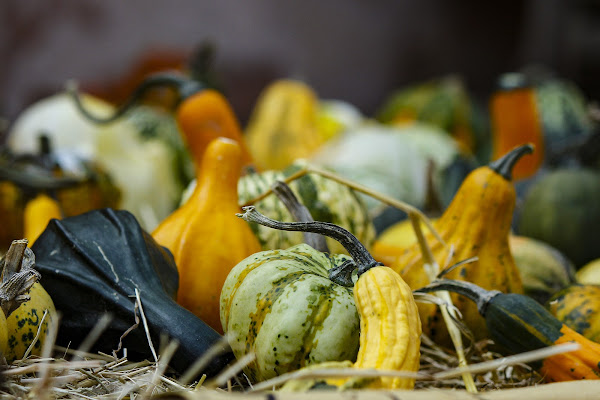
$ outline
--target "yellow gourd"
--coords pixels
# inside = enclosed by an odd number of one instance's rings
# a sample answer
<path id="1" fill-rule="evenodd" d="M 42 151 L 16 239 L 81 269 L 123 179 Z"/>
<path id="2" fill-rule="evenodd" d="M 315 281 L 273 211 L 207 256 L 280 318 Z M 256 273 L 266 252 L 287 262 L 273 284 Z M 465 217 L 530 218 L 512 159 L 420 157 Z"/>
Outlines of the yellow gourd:
<path id="1" fill-rule="evenodd" d="M 49 221 L 54 218 L 58 219 L 62 217 L 62 212 L 60 206 L 57 201 L 53 199 L 45 193 L 39 193 L 38 195 L 27 203 L 24 210 L 24 236 L 28 239 L 29 243 L 33 243 L 45 229 Z"/>
<path id="2" fill-rule="evenodd" d="M 435 228 L 447 245 L 441 244 L 430 231 L 425 235 L 437 264 L 443 268 L 473 257 L 477 257 L 476 261 L 461 266 L 449 272 L 445 277 L 472 282 L 486 289 L 493 289 L 509 293 L 522 293 L 523 289 L 519 272 L 511 254 L 508 241 L 516 196 L 510 173 L 517 160 L 524 154 L 532 150 L 531 146 L 525 145 L 514 149 L 505 156 L 489 165 L 477 168 L 466 177 L 451 203 L 440 218 L 433 223 Z M 381 260 L 375 252 L 374 258 L 384 262 L 400 274 L 413 290 L 426 286 L 429 282 L 429 276 L 425 268 L 421 248 L 418 243 L 414 243 L 390 259 L 389 251 Z M 424 332 L 435 341 L 441 343 L 449 343 L 446 326 L 438 307 L 432 304 L 418 303 Z M 487 337 L 485 322 L 474 305 L 463 297 L 453 294 L 452 300 L 461 312 L 465 323 L 469 326 L 477 338 Z"/>
<path id="3" fill-rule="evenodd" d="M 27 239 L 13 241 L 7 253 L 0 262 L 2 273 L 0 288 L 0 350 L 8 362 L 23 358 L 31 345 L 30 355 L 40 355 L 49 327 L 56 315 L 56 311 L 52 300 L 48 294 L 38 282 L 40 275 L 33 267 L 35 263 L 35 257 L 31 249 L 27 247 Z M 47 316 L 41 321 L 46 310 Z"/>
<path id="4" fill-rule="evenodd" d="M 242 150 L 238 142 L 225 138 L 217 138 L 208 145 L 200 166 L 197 171 L 197 184 L 193 193 L 185 203 L 168 217 L 151 234 L 158 243 L 168 248 L 173 254 L 180 276 L 180 280 L 177 302 L 195 314 L 216 330 L 222 333 L 220 318 L 220 293 L 224 282 L 231 269 L 240 261 L 250 255 L 261 250 L 260 244 L 248 225 L 235 216 L 240 210 L 238 203 L 237 185 L 242 169 Z"/>
<path id="5" fill-rule="evenodd" d="M 258 168 L 262 170 L 280 170 L 287 167 L 298 158 L 306 158 L 327 140 L 322 136 L 317 126 L 318 104 L 318 97 L 311 88 L 302 82 L 288 79 L 282 79 L 274 82 L 264 89 L 257 101 L 245 131 L 245 140 Z"/>

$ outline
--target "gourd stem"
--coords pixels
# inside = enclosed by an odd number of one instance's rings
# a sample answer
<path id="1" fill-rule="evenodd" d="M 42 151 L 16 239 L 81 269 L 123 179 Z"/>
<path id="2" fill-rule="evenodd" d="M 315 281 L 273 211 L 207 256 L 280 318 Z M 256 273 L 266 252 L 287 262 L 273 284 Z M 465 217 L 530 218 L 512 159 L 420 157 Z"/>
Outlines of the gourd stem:
<path id="1" fill-rule="evenodd" d="M 114 114 L 106 117 L 101 117 L 94 115 L 83 105 L 79 91 L 75 82 L 71 81 L 67 83 L 67 92 L 73 100 L 77 109 L 87 119 L 97 124 L 107 124 L 115 121 L 120 118 L 135 105 L 139 102 L 142 97 L 148 90 L 158 87 L 172 87 L 176 89 L 181 99 L 184 99 L 204 89 L 204 85 L 202 83 L 174 73 L 158 73 L 150 76 L 143 80 L 135 89 L 129 98 L 116 110 Z"/>
<path id="2" fill-rule="evenodd" d="M 23 303 L 29 299 L 27 293 L 31 288 L 35 282 L 39 281 L 40 275 L 33 267 L 35 263 L 35 256 L 32 250 L 27 247 L 28 239 L 13 240 L 6 254 L 0 261 L 0 267 L 2 270 L 2 276 L 0 286 L 0 307 L 6 318 Z"/>
<path id="3" fill-rule="evenodd" d="M 512 150 L 497 160 L 492 162 L 488 164 L 488 167 L 505 178 L 506 180 L 511 181 L 512 179 L 512 172 L 513 168 L 516 163 L 523 155 L 527 154 L 531 154 L 534 150 L 535 146 L 530 143 L 516 147 Z"/>
<path id="4" fill-rule="evenodd" d="M 277 181 L 271 185 L 271 189 L 284 204 L 293 217 L 298 222 L 312 222 L 314 220 L 308 208 L 301 203 L 287 184 L 281 181 Z M 304 242 L 316 250 L 329 253 L 330 252 L 324 236 L 322 235 L 310 232 L 303 232 Z"/>
<path id="5" fill-rule="evenodd" d="M 493 298 L 502 293 L 502 292 L 495 290 L 488 291 L 473 283 L 464 281 L 444 279 L 442 280 L 437 280 L 426 286 L 415 291 L 425 293 L 441 291 L 448 291 L 457 293 L 466 297 L 475 302 L 479 312 L 483 316 L 485 316 L 486 310 L 489 303 Z"/>
<path id="6" fill-rule="evenodd" d="M 243 207 L 244 214 L 235 214 L 239 217 L 249 222 L 255 222 L 268 227 L 281 230 L 292 231 L 311 232 L 316 233 L 330 237 L 338 241 L 348 252 L 354 261 L 358 268 L 357 272 L 359 276 L 371 268 L 377 266 L 384 265 L 376 261 L 359 240 L 347 230 L 341 227 L 331 223 L 317 221 L 307 222 L 284 222 L 271 219 L 265 216 L 256 210 L 254 206 Z"/>

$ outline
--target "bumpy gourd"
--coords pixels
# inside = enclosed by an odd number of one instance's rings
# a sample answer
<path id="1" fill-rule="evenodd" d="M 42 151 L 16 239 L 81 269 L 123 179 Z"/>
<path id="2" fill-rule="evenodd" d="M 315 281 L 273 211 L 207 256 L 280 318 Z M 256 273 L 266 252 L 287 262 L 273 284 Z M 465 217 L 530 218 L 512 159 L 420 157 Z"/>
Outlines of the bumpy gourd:
<path id="1" fill-rule="evenodd" d="M 470 281 L 488 289 L 498 289 L 506 292 L 523 293 L 522 282 L 510 251 L 508 240 L 516 197 L 515 190 L 510 180 L 510 171 L 517 160 L 524 154 L 532 150 L 530 146 L 526 145 L 517 148 L 488 166 L 479 167 L 468 175 L 449 206 L 440 218 L 432 224 L 445 242 L 445 246 L 436 239 L 430 231 L 425 236 L 437 263 L 443 268 L 473 257 L 477 257 L 477 261 L 460 266 L 447 274 L 448 278 Z M 412 289 L 417 289 L 429 284 L 429 277 L 425 269 L 421 249 L 418 243 L 414 244 L 390 258 L 389 252 L 381 256 L 374 252 L 375 259 L 383 262 L 399 273 Z M 430 304 L 418 303 L 424 332 L 437 342 L 448 343 L 447 329 L 437 306 Z M 465 322 L 471 329 L 478 339 L 486 336 L 485 323 L 474 306 L 461 297 L 453 295 L 454 305 L 461 311 Z"/>
<path id="2" fill-rule="evenodd" d="M 587 379 L 600 379 L 600 344 L 587 339 L 564 324 L 556 318 L 546 309 L 530 297 L 519 294 L 505 294 L 495 290 L 488 291 L 472 283 L 454 280 L 439 280 L 417 291 L 430 292 L 445 290 L 459 293 L 476 304 L 478 310 L 484 318 L 489 332 L 493 340 L 507 351 L 516 354 L 555 345 L 567 343 L 578 343 L 581 347 L 574 351 L 554 355 L 546 358 L 542 361 L 533 363 L 547 382 L 554 382 Z"/>
<path id="3" fill-rule="evenodd" d="M 40 275 L 34 268 L 35 262 L 35 255 L 27 246 L 27 239 L 13 241 L 5 257 L 0 260 L 2 271 L 2 281 L 0 285 L 1 302 L 0 323 L 0 350 L 8 362 L 23 358 L 31 345 L 29 355 L 40 355 L 50 325 L 56 317 L 56 311 L 52 300 L 48 294 L 38 282 Z M 42 319 L 47 310 L 47 315 Z M 34 340 L 37 341 L 31 346 Z"/>
<path id="4" fill-rule="evenodd" d="M 309 211 L 314 219 L 318 221 L 333 223 L 347 229 L 369 248 L 375 237 L 375 229 L 364 200 L 351 188 L 315 173 L 309 173 L 290 182 L 289 186 L 300 201 Z M 250 173 L 242 177 L 238 183 L 239 204 L 244 204 L 267 192 L 275 181 L 284 181 L 306 167 L 309 163 L 304 160 L 298 160 L 283 171 L 271 170 L 255 173 Z M 290 232 L 271 229 L 257 224 L 251 224 L 252 229 L 261 243 L 263 250 L 284 249 L 297 244 L 303 243 L 303 236 L 301 232 Z M 253 203 L 263 214 L 269 217 L 289 222 L 294 221 L 293 217 L 282 202 L 274 195 L 270 195 L 258 201 Z M 332 253 L 342 253 L 346 250 L 335 240 L 327 238 L 328 245 Z"/>
<path id="5" fill-rule="evenodd" d="M 255 207 L 248 207 L 245 214 L 240 216 L 246 220 L 277 229 L 317 233 L 333 238 L 342 243 L 351 257 L 344 262 L 333 267 L 329 272 L 330 278 L 341 286 L 354 287 L 354 299 L 360 318 L 360 347 L 353 368 L 368 369 L 399 370 L 414 372 L 419 370 L 421 324 L 419 319 L 418 310 L 410 288 L 396 272 L 375 261 L 362 244 L 348 231 L 333 224 L 319 222 L 285 223 L 267 218 L 256 211 Z M 346 380 L 328 380 L 329 384 L 345 387 L 362 387 L 387 389 L 412 388 L 415 380 L 411 378 L 398 378 L 382 377 L 367 380 L 351 378 Z M 352 276 L 356 269 L 356 279 Z"/>
<path id="6" fill-rule="evenodd" d="M 153 238 L 160 244 L 166 246 L 173 254 L 180 276 L 180 282 L 177 299 L 178 303 L 194 313 L 217 331 L 222 332 L 219 314 L 219 301 L 221 289 L 230 270 L 239 262 L 253 253 L 260 251 L 260 246 L 249 226 L 234 215 L 240 210 L 238 205 L 237 184 L 242 168 L 242 151 L 238 143 L 228 138 L 217 138 L 208 146 L 197 176 L 198 184 L 188 201 L 166 218 L 152 233 Z"/>

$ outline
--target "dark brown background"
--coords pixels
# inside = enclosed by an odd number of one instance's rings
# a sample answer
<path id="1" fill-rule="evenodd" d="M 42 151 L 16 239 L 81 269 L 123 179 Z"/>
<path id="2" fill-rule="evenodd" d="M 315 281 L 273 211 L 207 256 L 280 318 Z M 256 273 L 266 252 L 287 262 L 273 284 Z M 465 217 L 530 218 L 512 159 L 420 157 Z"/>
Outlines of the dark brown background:
<path id="1" fill-rule="evenodd" d="M 549 66 L 563 77 L 574 80 L 590 98 L 600 99 L 600 0 L 465 1 L 429 0 L 308 0 L 291 2 L 271 0 L 244 1 L 236 0 L 195 1 L 191 0 L 1 0 L 0 8 L 0 116 L 12 121 L 23 108 L 37 99 L 61 89 L 68 78 L 97 86 L 108 85 L 122 79 L 144 60 L 162 53 L 170 63 L 186 57 L 202 42 L 210 39 L 217 47 L 216 67 L 237 114 L 244 122 L 258 93 L 267 82 L 279 77 L 296 77 L 304 80 L 315 88 L 321 97 L 343 99 L 356 105 L 366 114 L 372 113 L 392 90 L 405 84 L 449 73 L 461 74 L 473 95 L 485 102 L 499 74 L 534 62 Z"/>

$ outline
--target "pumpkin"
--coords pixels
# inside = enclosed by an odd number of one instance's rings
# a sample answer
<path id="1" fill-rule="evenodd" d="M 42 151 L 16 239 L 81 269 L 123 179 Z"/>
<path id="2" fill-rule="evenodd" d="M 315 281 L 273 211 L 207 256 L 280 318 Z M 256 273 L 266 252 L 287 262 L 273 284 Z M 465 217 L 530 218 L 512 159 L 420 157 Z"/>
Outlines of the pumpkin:
<path id="1" fill-rule="evenodd" d="M 49 326 L 57 317 L 52 300 L 38 281 L 40 274 L 33 268 L 35 264 L 35 255 L 27 246 L 27 239 L 13 241 L 6 255 L 0 261 L 2 272 L 2 283 L 0 287 L 1 298 L 0 305 L 0 350 L 8 362 L 23 358 L 31 345 L 31 351 L 27 354 L 40 355 L 42 347 L 45 342 Z M 47 315 L 41 320 L 47 310 Z"/>
<path id="2" fill-rule="evenodd" d="M 351 232 L 369 248 L 375 236 L 375 230 L 367 209 L 363 200 L 356 192 L 344 185 L 314 173 L 309 173 L 289 183 L 290 187 L 301 203 L 307 208 L 314 219 L 319 221 L 330 222 L 343 227 Z M 267 192 L 275 181 L 282 181 L 303 169 L 309 163 L 304 160 L 297 160 L 294 164 L 282 171 L 273 170 L 246 174 L 238 182 L 238 189 L 239 203 L 244 204 Z M 270 229 L 254 223 L 251 227 L 259 239 L 263 250 L 284 249 L 303 242 L 302 232 L 288 232 Z M 285 221 L 293 221 L 293 217 L 282 202 L 275 196 L 268 196 L 254 203 L 265 215 Z M 346 251 L 336 240 L 328 238 L 327 243 L 332 253 L 341 253 Z"/>
<path id="3" fill-rule="evenodd" d="M 525 295 L 513 293 L 506 294 L 496 290 L 488 291 L 475 284 L 469 282 L 453 280 L 439 280 L 417 291 L 422 292 L 432 292 L 444 290 L 458 293 L 474 302 L 485 320 L 488 332 L 495 343 L 501 346 L 508 352 L 516 354 L 555 345 L 566 343 L 576 343 L 580 345 L 579 349 L 570 352 L 554 355 L 546 358 L 540 363 L 534 364 L 547 382 L 552 382 L 587 379 L 600 379 L 600 344 L 590 340 L 573 330 L 553 316 L 549 311 L 536 301 Z"/>
<path id="4" fill-rule="evenodd" d="M 242 168 L 242 150 L 238 143 L 230 139 L 216 138 L 207 148 L 198 171 L 197 186 L 187 201 L 159 225 L 152 233 L 153 238 L 172 252 L 180 275 L 180 286 L 177 299 L 178 303 L 192 312 L 216 330 L 222 332 L 219 313 L 219 299 L 222 286 L 230 270 L 240 261 L 248 256 L 261 250 L 257 239 L 248 225 L 234 216 L 239 210 L 237 187 Z"/>
<path id="5" fill-rule="evenodd" d="M 297 159 L 308 157 L 325 142 L 317 127 L 318 98 L 315 92 L 307 85 L 300 81 L 288 79 L 280 79 L 269 84 L 259 95 L 244 132 L 244 137 L 259 170 L 278 170 L 286 168 Z"/>
<path id="6" fill-rule="evenodd" d="M 354 299 L 360 318 L 360 345 L 356 361 L 352 368 L 365 369 L 399 370 L 415 372 L 419 369 L 421 325 L 419 319 L 417 307 L 410 288 L 394 271 L 375 261 L 362 244 L 348 231 L 334 224 L 318 222 L 302 222 L 286 223 L 270 219 L 257 212 L 254 207 L 248 207 L 242 216 L 245 220 L 278 229 L 317 233 L 331 237 L 342 243 L 351 257 L 343 262 L 332 267 L 328 274 L 331 279 L 343 287 L 353 287 Z M 401 378 L 381 377 L 369 380 L 355 379 L 337 381 L 332 384 L 347 387 L 361 387 L 387 389 L 411 389 L 414 385 L 414 378 Z M 356 279 L 352 274 L 356 269 Z"/>
<path id="7" fill-rule="evenodd" d="M 575 282 L 575 269 L 571 261 L 566 258 L 561 252 L 549 245 L 538 240 L 523 236 L 517 235 L 509 235 L 509 244 L 511 253 L 518 268 L 523 284 L 523 293 L 533 298 L 543 304 L 555 293 L 567 287 Z"/>
<path id="8" fill-rule="evenodd" d="M 426 239 L 437 263 L 442 269 L 472 257 L 477 257 L 477 260 L 448 272 L 448 278 L 465 280 L 478 284 L 485 288 L 496 288 L 509 292 L 522 293 L 523 289 L 518 269 L 511 254 L 508 241 L 516 195 L 511 180 L 510 171 L 519 158 L 533 149 L 526 145 L 514 149 L 503 157 L 486 166 L 479 167 L 468 175 L 449 206 L 433 225 L 446 245 L 435 239 L 433 233 L 427 232 Z M 429 284 L 430 277 L 425 269 L 420 243 L 415 243 L 393 255 L 372 253 L 374 257 L 398 272 L 414 290 Z M 439 343 L 448 342 L 447 331 L 437 306 L 420 303 L 419 308 L 424 330 L 433 340 Z M 478 339 L 486 336 L 485 323 L 474 306 L 455 294 L 451 300 L 461 312 L 465 321 Z"/>
<path id="9" fill-rule="evenodd" d="M 178 284 L 177 268 L 170 252 L 160 245 L 144 230 L 130 212 L 124 210 L 103 209 L 61 219 L 53 219 L 31 247 L 36 256 L 36 265 L 44 280 L 44 287 L 54 302 L 57 311 L 61 313 L 60 332 L 57 338 L 57 345 L 78 348 L 103 316 L 110 314 L 110 322 L 90 350 L 117 354 L 121 348 L 127 348 L 127 358 L 131 361 L 153 359 L 156 355 L 148 340 L 156 346 L 163 337 L 180 343 L 169 364 L 178 374 L 187 371 L 193 363 L 210 349 L 220 353 L 211 359 L 202 373 L 212 376 L 217 375 L 234 356 L 220 344 L 222 339 L 219 334 L 191 312 L 177 304 L 175 300 Z M 143 310 L 144 324 L 140 319 L 140 306 Z"/>
<path id="10" fill-rule="evenodd" d="M 587 338 L 595 342 L 600 343 L 600 285 L 591 285 L 573 284 L 556 293 L 547 303 L 546 305 L 549 310 L 556 318 L 569 327 Z"/>
<path id="11" fill-rule="evenodd" d="M 517 226 L 517 233 L 543 241 L 554 247 L 566 255 L 574 264 L 577 269 L 593 259 L 600 257 L 600 248 L 597 237 L 597 228 L 600 224 L 600 204 L 597 200 L 600 195 L 600 172 L 586 168 L 559 168 L 549 172 L 533 183 L 521 203 Z"/>

